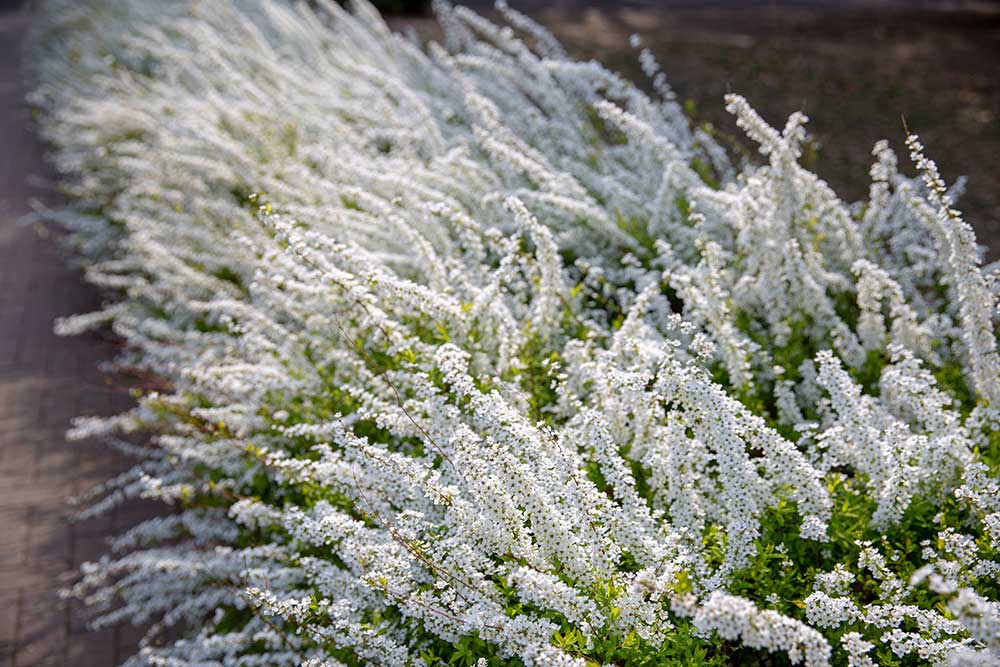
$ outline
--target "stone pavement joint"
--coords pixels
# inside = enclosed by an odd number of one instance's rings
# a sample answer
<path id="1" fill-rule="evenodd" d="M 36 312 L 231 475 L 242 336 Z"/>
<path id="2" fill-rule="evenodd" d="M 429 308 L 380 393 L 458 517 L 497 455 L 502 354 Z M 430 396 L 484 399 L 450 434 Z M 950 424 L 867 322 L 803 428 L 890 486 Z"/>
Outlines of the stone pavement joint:
<path id="1" fill-rule="evenodd" d="M 30 184 L 52 177 L 42 158 L 43 149 L 30 130 L 30 115 L 24 103 L 20 44 L 30 18 L 22 12 L 0 10 L 0 134 L 4 145 L 0 168 L 0 667 L 113 667 L 135 652 L 139 632 L 129 627 L 92 632 L 85 627 L 81 608 L 61 602 L 57 591 L 72 582 L 80 563 L 100 557 L 107 549 L 107 538 L 141 516 L 132 507 L 99 519 L 76 523 L 67 520 L 73 509 L 65 501 L 125 469 L 130 463 L 97 442 L 66 442 L 65 432 L 73 415 L 110 415 L 128 408 L 131 401 L 122 381 L 104 376 L 96 367 L 113 356 L 119 342 L 97 334 L 64 339 L 52 334 L 54 318 L 100 307 L 99 296 L 70 265 L 53 237 L 58 231 L 16 222 L 30 211 L 29 199 L 53 196 Z"/>

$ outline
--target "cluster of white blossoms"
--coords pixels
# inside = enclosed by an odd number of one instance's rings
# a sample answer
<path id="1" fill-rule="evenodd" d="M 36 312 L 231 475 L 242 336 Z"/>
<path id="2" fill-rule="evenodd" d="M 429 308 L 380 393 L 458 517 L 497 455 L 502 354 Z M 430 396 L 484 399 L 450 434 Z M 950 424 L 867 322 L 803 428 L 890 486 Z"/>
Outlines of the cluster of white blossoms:
<path id="1" fill-rule="evenodd" d="M 154 380 L 124 415 L 77 420 L 71 437 L 101 437 L 138 458 L 137 466 L 93 492 L 89 514 L 140 498 L 161 499 L 169 509 L 121 535 L 69 592 L 92 605 L 97 626 L 131 619 L 150 628 L 130 666 L 556 666 L 799 663 L 807 665 L 986 665 L 1000 662 L 1000 467 L 997 272 L 982 268 L 974 236 L 915 136 L 907 141 L 920 178 L 904 177 L 885 141 L 875 147 L 870 200 L 849 206 L 799 163 L 806 117 L 794 113 L 779 132 L 736 94 L 726 105 L 763 157 L 731 160 L 715 129 L 687 120 L 650 51 L 638 55 L 655 97 L 595 63 L 572 61 L 546 30 L 501 4 L 502 26 L 442 2 L 435 7 L 445 35 L 442 45 L 391 32 L 369 5 L 269 0 L 45 0 L 35 43 L 41 128 L 71 204 L 45 214 L 66 226 L 91 282 L 106 290 L 107 307 L 57 323 L 61 334 L 107 325 L 128 343 L 117 364 Z"/>

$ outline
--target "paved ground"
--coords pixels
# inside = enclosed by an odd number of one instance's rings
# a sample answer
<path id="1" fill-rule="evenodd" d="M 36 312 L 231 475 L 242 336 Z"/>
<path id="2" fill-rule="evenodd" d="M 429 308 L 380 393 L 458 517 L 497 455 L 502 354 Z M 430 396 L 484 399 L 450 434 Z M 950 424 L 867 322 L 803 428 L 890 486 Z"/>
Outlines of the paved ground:
<path id="1" fill-rule="evenodd" d="M 105 479 L 127 464 L 96 443 L 68 444 L 63 435 L 70 419 L 77 414 L 111 414 L 129 406 L 128 395 L 114 379 L 103 376 L 95 366 L 114 355 L 115 342 L 95 335 L 64 339 L 51 333 L 54 317 L 90 310 L 100 304 L 97 294 L 82 282 L 79 271 L 71 270 L 46 230 L 14 222 L 29 211 L 29 199 L 51 197 L 37 182 L 48 174 L 41 157 L 41 148 L 30 132 L 18 70 L 20 38 L 27 23 L 23 15 L 0 8 L 0 667 L 62 666 L 71 667 L 112 667 L 133 652 L 137 632 L 129 628 L 90 633 L 84 629 L 79 609 L 69 609 L 60 604 L 56 595 L 82 561 L 96 559 L 104 550 L 105 539 L 137 518 L 119 515 L 78 524 L 69 524 L 65 499 Z"/>

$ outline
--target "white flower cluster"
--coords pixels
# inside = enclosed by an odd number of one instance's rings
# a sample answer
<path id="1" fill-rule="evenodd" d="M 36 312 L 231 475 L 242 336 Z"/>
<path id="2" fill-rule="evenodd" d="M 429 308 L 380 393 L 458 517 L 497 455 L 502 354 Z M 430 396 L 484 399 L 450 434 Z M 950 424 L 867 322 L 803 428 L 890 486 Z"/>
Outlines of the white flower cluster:
<path id="1" fill-rule="evenodd" d="M 829 644 L 818 631 L 800 622 L 770 610 L 761 611 L 750 601 L 716 591 L 708 598 L 695 617 L 695 624 L 701 631 L 714 631 L 724 638 L 732 640 L 740 639 L 748 647 L 786 651 L 793 662 L 801 662 L 808 667 L 828 665 L 831 651 Z"/>
<path id="2" fill-rule="evenodd" d="M 966 666 L 1000 661 L 1000 531 L 996 292 L 970 230 L 915 136 L 908 143 L 923 181 L 902 176 L 887 143 L 876 145 L 870 201 L 850 207 L 799 162 L 806 118 L 795 113 L 778 132 L 734 94 L 725 103 L 764 159 L 734 166 L 711 128 L 690 125 L 649 50 L 639 56 L 655 98 L 593 62 L 574 62 L 544 29 L 502 4 L 503 26 L 442 2 L 436 6 L 445 42 L 423 44 L 390 31 L 369 5 L 269 0 L 46 0 L 35 49 L 41 127 L 73 203 L 50 215 L 69 228 L 90 280 L 118 298 L 103 310 L 60 321 L 60 334 L 108 325 L 129 344 L 118 363 L 159 379 L 133 410 L 113 418 L 78 420 L 72 437 L 100 436 L 140 458 L 135 468 L 94 492 L 90 514 L 136 498 L 161 498 L 174 513 L 139 524 L 114 542 L 115 556 L 88 565 L 72 592 L 94 606 L 98 626 L 126 619 L 154 624 L 131 665 L 475 665 L 723 664 L 741 652 L 783 652 L 794 663 L 874 665 L 878 655 Z"/>

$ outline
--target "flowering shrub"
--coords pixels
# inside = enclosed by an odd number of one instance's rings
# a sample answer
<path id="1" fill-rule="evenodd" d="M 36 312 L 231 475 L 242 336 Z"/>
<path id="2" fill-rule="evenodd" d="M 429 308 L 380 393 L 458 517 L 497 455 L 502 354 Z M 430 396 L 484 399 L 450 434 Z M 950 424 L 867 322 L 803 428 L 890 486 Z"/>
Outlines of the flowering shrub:
<path id="1" fill-rule="evenodd" d="M 137 466 L 99 489 L 88 514 L 139 498 L 158 498 L 174 508 L 116 538 L 110 556 L 86 566 L 72 592 L 94 607 L 96 626 L 128 620 L 151 627 L 131 665 L 278 666 L 801 664 L 809 665 L 988 665 L 1000 661 L 1000 395 L 995 276 L 982 270 L 974 237 L 915 135 L 907 140 L 918 178 L 902 176 L 886 143 L 876 145 L 869 200 L 849 206 L 798 162 L 806 117 L 794 113 L 779 132 L 736 94 L 725 102 L 763 158 L 733 162 L 710 128 L 691 126 L 648 50 L 640 55 L 655 98 L 596 64 L 570 61 L 548 32 L 503 6 L 504 28 L 444 3 L 437 7 L 446 40 L 425 45 L 389 31 L 370 7 L 268 1 L 48 0 L 36 48 L 42 128 L 74 204 L 53 215 L 69 228 L 90 280 L 118 298 L 105 309 L 58 322 L 64 334 L 107 323 L 130 344 L 118 362 L 164 380 L 124 415 L 76 420 L 72 437 L 102 436 L 138 457 Z"/>

